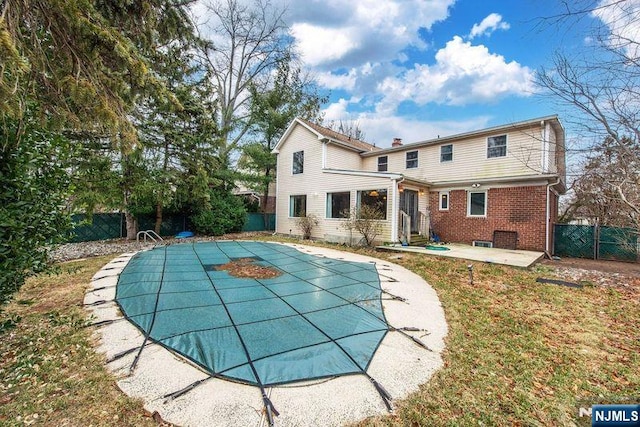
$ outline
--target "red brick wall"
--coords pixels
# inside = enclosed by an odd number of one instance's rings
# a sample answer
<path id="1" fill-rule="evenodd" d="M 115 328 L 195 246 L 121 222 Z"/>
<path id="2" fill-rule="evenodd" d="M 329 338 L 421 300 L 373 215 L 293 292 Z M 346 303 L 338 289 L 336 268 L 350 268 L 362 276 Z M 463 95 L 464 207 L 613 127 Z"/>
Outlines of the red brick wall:
<path id="1" fill-rule="evenodd" d="M 492 241 L 494 230 L 507 231 L 514 231 L 518 233 L 517 249 L 543 251 L 545 247 L 546 217 L 546 186 L 537 186 L 502 188 L 490 189 L 487 193 L 487 217 L 467 217 L 467 192 L 463 190 L 450 191 L 449 211 L 439 211 L 438 192 L 430 192 L 431 222 L 434 232 L 444 241 L 471 244 L 473 240 L 479 240 Z M 557 200 L 551 204 L 552 224 L 557 214 Z"/>

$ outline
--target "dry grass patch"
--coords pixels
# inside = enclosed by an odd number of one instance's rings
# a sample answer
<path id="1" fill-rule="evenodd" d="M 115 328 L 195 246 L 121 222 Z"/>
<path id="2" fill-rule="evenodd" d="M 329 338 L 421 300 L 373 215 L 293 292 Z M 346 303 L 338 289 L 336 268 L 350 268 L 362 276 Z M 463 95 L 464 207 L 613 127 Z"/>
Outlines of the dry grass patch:
<path id="1" fill-rule="evenodd" d="M 347 250 L 388 260 L 402 265 L 420 275 L 436 290 L 443 305 L 449 328 L 443 355 L 445 365 L 430 381 L 403 401 L 397 401 L 394 415 L 365 420 L 362 425 L 458 426 L 462 425 L 521 426 L 578 424 L 576 404 L 594 399 L 640 398 L 640 342 L 638 330 L 640 323 L 640 280 L 620 277 L 626 286 L 588 286 L 578 289 L 534 282 L 537 277 L 555 277 L 552 269 L 542 266 L 528 270 L 474 262 L 474 286 L 468 283 L 467 261 L 412 254 L 391 254 L 304 241 L 304 244 Z M 116 388 L 114 379 L 104 368 L 104 359 L 93 351 L 91 329 L 83 328 L 88 320 L 81 304 L 89 279 L 111 256 L 64 264 L 58 274 L 31 279 L 10 305 L 0 315 L 0 379 L 0 425 L 40 424 L 45 425 L 143 426 L 156 424 L 145 416 L 141 403 L 126 396 Z M 255 238 L 300 243 L 297 239 Z"/>
<path id="2" fill-rule="evenodd" d="M 88 320 L 82 304 L 84 294 L 91 277 L 114 256 L 61 264 L 56 274 L 44 275 L 29 279 L 12 303 L 3 307 L 0 316 L 0 373 L 0 425 L 95 426 L 151 426 L 157 424 L 146 416 L 141 403 L 124 395 L 116 386 L 114 377 L 105 370 L 103 358 L 94 351 L 90 328 L 86 328 Z"/>
<path id="3" fill-rule="evenodd" d="M 594 399 L 640 398 L 640 343 L 636 329 L 640 323 L 640 303 L 637 297 L 640 287 L 603 288 L 592 286 L 576 289 L 534 282 L 537 277 L 554 277 L 551 269 L 543 267 L 526 270 L 475 262 L 474 285 L 470 285 L 465 261 L 409 254 L 392 260 L 419 274 L 437 290 L 450 328 L 443 357 L 446 366 L 436 373 L 430 382 L 398 405 L 395 416 L 367 420 L 363 425 L 495 425 L 502 426 L 525 425 L 571 425 L 577 423 L 577 404 Z"/>

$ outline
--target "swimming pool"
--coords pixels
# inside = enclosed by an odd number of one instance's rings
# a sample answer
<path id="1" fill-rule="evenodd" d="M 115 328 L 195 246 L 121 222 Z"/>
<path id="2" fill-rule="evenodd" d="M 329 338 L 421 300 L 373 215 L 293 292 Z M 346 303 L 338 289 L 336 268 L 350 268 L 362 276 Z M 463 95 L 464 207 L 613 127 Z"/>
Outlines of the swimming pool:
<path id="1" fill-rule="evenodd" d="M 262 387 L 341 375 L 360 374 L 365 375 L 372 358 L 389 328 L 382 308 L 380 280 L 375 264 L 332 259 L 304 253 L 285 245 L 262 242 L 222 241 L 162 246 L 136 254 L 120 274 L 116 290 L 116 300 L 126 318 L 140 329 L 147 339 L 152 340 L 189 359 L 211 375 Z M 227 268 L 235 262 L 262 267 L 273 273 L 262 277 L 239 277 Z"/>

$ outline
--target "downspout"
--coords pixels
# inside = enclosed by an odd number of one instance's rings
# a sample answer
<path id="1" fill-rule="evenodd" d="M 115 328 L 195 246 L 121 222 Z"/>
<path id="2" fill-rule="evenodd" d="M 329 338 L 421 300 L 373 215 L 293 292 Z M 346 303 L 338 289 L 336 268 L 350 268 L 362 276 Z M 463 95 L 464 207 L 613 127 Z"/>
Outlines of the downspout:
<path id="1" fill-rule="evenodd" d="M 392 198 L 393 202 L 392 206 L 391 237 L 391 241 L 394 243 L 398 242 L 398 220 L 399 210 L 398 187 L 399 184 L 404 181 L 404 178 L 394 179 L 393 177 L 392 182 Z"/>
<path id="2" fill-rule="evenodd" d="M 275 179 L 276 188 L 275 192 L 276 196 L 275 207 L 275 216 L 274 233 L 271 235 L 275 236 L 278 232 L 278 225 L 277 221 L 278 215 L 277 216 L 278 210 L 278 203 L 280 199 L 280 197 L 278 197 L 279 193 L 279 186 L 278 171 L 280 169 L 276 169 L 276 181 Z M 276 165 L 279 154 L 280 153 L 276 153 Z M 267 203 L 267 201 L 264 202 Z"/>
<path id="3" fill-rule="evenodd" d="M 545 232 L 546 230 L 545 237 L 545 248 L 546 252 L 550 255 L 552 251 L 550 247 L 550 197 L 551 187 L 552 187 L 560 183 L 562 179 L 558 178 L 555 183 L 549 183 L 546 187 L 546 223 Z"/>

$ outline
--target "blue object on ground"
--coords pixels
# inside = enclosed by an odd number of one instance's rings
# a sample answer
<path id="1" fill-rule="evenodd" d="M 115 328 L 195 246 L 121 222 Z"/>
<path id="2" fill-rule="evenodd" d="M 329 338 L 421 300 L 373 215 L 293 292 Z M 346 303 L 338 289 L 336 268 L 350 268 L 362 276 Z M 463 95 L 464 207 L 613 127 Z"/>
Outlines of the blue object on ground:
<path id="1" fill-rule="evenodd" d="M 446 251 L 450 250 L 449 248 L 442 246 L 431 245 L 427 245 L 426 247 L 425 245 L 425 249 L 429 250 L 442 251 Z"/>
<path id="2" fill-rule="evenodd" d="M 194 232 L 190 231 L 182 231 L 175 236 L 175 238 L 180 239 L 193 237 L 195 234 Z"/>

